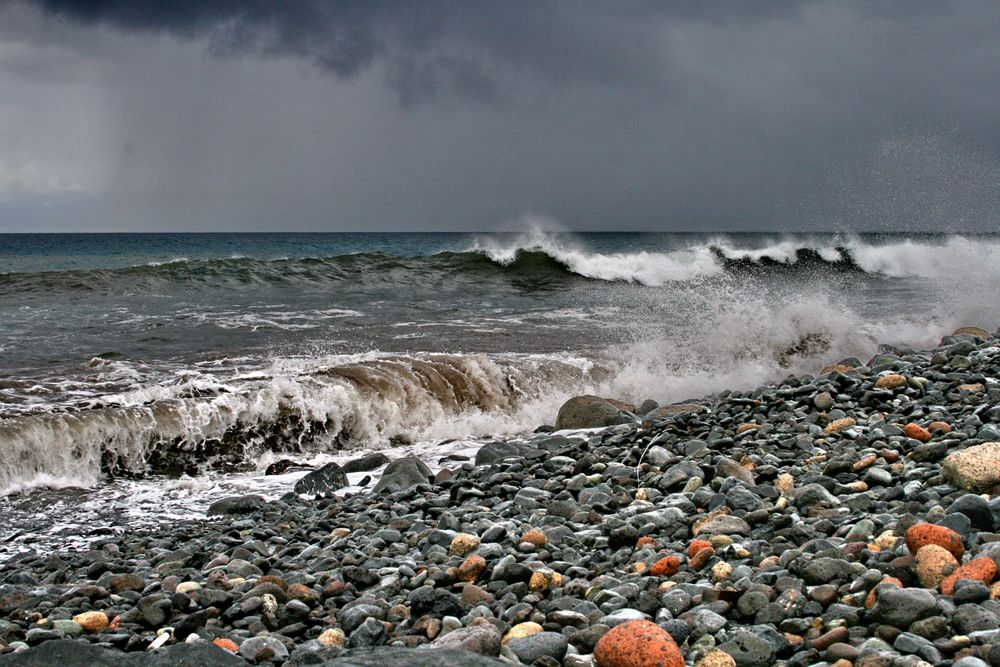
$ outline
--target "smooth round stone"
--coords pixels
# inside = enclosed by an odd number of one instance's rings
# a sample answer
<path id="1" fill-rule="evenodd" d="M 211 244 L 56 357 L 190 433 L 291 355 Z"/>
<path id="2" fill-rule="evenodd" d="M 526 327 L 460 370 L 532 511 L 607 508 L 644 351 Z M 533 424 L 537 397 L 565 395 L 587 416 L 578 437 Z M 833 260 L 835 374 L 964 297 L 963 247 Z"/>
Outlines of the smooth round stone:
<path id="1" fill-rule="evenodd" d="M 288 652 L 284 645 L 277 639 L 270 637 L 252 637 L 240 643 L 239 654 L 245 658 L 252 661 L 257 661 L 259 656 L 268 656 L 259 661 L 276 659 L 283 661 L 288 658 Z"/>
<path id="2" fill-rule="evenodd" d="M 561 662 L 566 654 L 568 646 L 568 640 L 564 635 L 554 632 L 542 632 L 525 637 L 508 640 L 505 645 L 525 664 L 531 664 L 540 658 L 547 656 Z"/>
<path id="3" fill-rule="evenodd" d="M 84 631 L 83 627 L 75 621 L 68 619 L 59 619 L 51 622 L 52 630 L 68 636 L 75 636 L 82 635 Z"/>
<path id="4" fill-rule="evenodd" d="M 638 620 L 650 620 L 650 616 L 638 610 L 629 608 L 624 608 L 615 611 L 603 617 L 599 622 L 610 627 L 615 627 L 629 621 Z"/>

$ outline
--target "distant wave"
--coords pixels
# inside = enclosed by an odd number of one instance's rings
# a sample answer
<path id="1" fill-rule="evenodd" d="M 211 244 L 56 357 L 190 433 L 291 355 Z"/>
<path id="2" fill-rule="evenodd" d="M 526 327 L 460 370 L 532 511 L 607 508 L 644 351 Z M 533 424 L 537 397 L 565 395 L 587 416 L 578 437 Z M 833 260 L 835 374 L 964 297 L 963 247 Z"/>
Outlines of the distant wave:
<path id="1" fill-rule="evenodd" d="M 68 292 L 147 293 L 173 289 L 241 289 L 257 286 L 316 288 L 345 281 L 361 284 L 407 285 L 444 283 L 465 280 L 478 284 L 485 280 L 515 280 L 526 286 L 550 286 L 576 279 L 633 283 L 652 287 L 699 281 L 716 275 L 770 272 L 846 271 L 892 278 L 950 278 L 958 274 L 994 275 L 1000 272 L 1000 241 L 990 238 L 945 237 L 935 240 L 897 240 L 881 244 L 850 237 L 835 244 L 814 243 L 807 239 L 790 238 L 759 247 L 742 247 L 726 236 L 671 250 L 604 253 L 568 244 L 559 237 L 533 234 L 506 244 L 483 243 L 465 250 L 410 257 L 375 252 L 300 259 L 258 259 L 243 257 L 192 260 L 184 259 L 123 268 L 0 274 L 0 296 L 9 297 Z"/>

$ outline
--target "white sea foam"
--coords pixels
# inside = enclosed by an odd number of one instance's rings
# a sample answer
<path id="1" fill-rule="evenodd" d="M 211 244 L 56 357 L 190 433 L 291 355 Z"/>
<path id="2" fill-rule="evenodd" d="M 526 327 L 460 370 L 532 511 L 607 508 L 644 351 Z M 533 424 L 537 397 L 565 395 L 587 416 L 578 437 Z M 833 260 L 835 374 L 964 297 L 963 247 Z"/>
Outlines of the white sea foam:
<path id="1" fill-rule="evenodd" d="M 632 282 L 654 287 L 720 275 L 725 271 L 724 260 L 795 265 L 801 251 L 811 251 L 830 264 L 852 260 L 859 269 L 871 274 L 896 278 L 909 277 L 930 279 L 983 278 L 1000 279 L 1000 240 L 993 238 L 953 236 L 884 241 L 867 241 L 855 235 L 778 238 L 760 246 L 746 247 L 738 237 L 719 236 L 706 242 L 698 238 L 697 244 L 669 250 L 602 253 L 580 247 L 572 238 L 533 230 L 503 242 L 495 237 L 485 238 L 474 244 L 470 250 L 483 253 L 499 265 L 510 266 L 524 252 L 538 252 L 546 254 L 576 274 L 598 280 Z"/>

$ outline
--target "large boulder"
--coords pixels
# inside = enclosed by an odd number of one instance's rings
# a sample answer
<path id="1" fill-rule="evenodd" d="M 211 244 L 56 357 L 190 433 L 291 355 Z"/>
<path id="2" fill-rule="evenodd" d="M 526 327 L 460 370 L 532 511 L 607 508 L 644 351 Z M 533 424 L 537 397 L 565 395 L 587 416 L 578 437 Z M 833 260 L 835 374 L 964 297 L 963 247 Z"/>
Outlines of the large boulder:
<path id="1" fill-rule="evenodd" d="M 606 399 L 591 395 L 575 396 L 565 402 L 559 410 L 555 424 L 556 430 L 569 429 L 600 428 L 623 423 L 623 411 Z"/>
<path id="2" fill-rule="evenodd" d="M 988 442 L 955 452 L 946 457 L 941 466 L 947 479 L 956 486 L 974 493 L 987 493 L 994 494 L 1000 491 L 1000 442 Z"/>
<path id="3" fill-rule="evenodd" d="M 412 457 L 405 457 L 391 462 L 387 465 L 380 479 L 374 488 L 372 493 L 393 492 L 411 488 L 419 484 L 427 484 L 432 476 L 430 469 L 419 459 Z"/>
<path id="4" fill-rule="evenodd" d="M 349 482 L 346 474 L 339 464 L 332 462 L 318 469 L 307 474 L 294 485 L 294 492 L 298 494 L 321 495 L 331 494 L 335 491 L 348 486 Z"/>
<path id="5" fill-rule="evenodd" d="M 100 667 L 245 667 L 248 662 L 210 643 L 187 644 L 181 643 L 150 653 L 127 653 L 74 640 L 51 640 L 23 652 L 0 655 L 0 667 L 50 667 L 54 665 Z"/>

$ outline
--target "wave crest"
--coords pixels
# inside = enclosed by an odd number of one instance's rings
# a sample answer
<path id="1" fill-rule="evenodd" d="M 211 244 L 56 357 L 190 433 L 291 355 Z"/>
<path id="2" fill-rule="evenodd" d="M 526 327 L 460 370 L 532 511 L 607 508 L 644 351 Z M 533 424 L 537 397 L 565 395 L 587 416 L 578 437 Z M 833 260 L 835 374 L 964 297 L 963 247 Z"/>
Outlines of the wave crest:
<path id="1" fill-rule="evenodd" d="M 758 237 L 720 236 L 706 242 L 673 237 L 665 250 L 659 237 L 639 237 L 635 251 L 606 251 L 588 247 L 571 235 L 534 232 L 506 240 L 486 237 L 465 250 L 409 257 L 377 252 L 347 254 L 318 258 L 259 259 L 242 257 L 195 260 L 184 259 L 124 268 L 0 274 L 0 297 L 21 298 L 57 293 L 120 293 L 123 287 L 132 294 L 157 293 L 164 290 L 241 289 L 265 286 L 316 289 L 343 281 L 367 285 L 436 285 L 458 281 L 511 280 L 527 285 L 546 286 L 574 279 L 632 283 L 654 287 L 680 283 L 697 283 L 713 277 L 770 271 L 800 272 L 847 271 L 888 278 L 944 279 L 962 275 L 995 276 L 1000 266 L 1000 240 L 992 237 L 933 237 L 899 240 L 866 240 L 856 236 L 830 238 L 788 237 L 761 241 Z"/>

